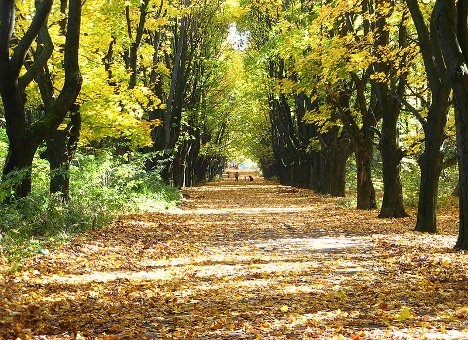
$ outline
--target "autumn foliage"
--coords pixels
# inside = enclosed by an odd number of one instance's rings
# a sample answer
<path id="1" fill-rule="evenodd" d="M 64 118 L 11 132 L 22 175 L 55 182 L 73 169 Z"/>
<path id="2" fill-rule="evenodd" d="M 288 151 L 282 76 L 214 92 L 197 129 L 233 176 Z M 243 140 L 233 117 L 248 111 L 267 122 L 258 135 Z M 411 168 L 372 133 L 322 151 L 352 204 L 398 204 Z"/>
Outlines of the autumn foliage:
<path id="1" fill-rule="evenodd" d="M 439 213 L 442 232 L 438 235 L 423 235 L 412 231 L 414 218 L 381 220 L 370 212 L 358 212 L 345 206 L 342 198 L 325 198 L 310 191 L 264 182 L 257 178 L 252 182 L 236 181 L 232 177 L 221 182 L 186 190 L 183 204 L 177 209 L 162 213 L 123 217 L 108 227 L 83 236 L 49 254 L 40 255 L 26 262 L 24 268 L 17 272 L 4 272 L 0 285 L 0 334 L 3 338 L 40 339 L 125 339 L 129 338 L 156 339 L 208 338 L 213 339 L 450 339 L 468 337 L 465 327 L 468 311 L 463 302 L 468 298 L 465 287 L 467 263 L 464 254 L 450 250 L 455 238 L 456 213 L 449 210 Z"/>

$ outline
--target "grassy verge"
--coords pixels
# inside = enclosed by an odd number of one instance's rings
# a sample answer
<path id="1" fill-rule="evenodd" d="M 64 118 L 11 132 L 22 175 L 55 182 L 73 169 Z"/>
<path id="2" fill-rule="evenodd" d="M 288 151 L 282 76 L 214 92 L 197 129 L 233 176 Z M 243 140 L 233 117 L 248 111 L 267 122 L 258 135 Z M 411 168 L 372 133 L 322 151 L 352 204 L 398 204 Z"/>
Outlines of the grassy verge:
<path id="1" fill-rule="evenodd" d="M 80 233 L 106 225 L 119 215 L 138 212 L 163 210 L 175 207 L 180 198 L 178 190 L 162 184 L 157 172 L 146 172 L 143 165 L 144 159 L 135 156 L 122 158 L 116 158 L 107 153 L 97 155 L 79 155 L 73 165 L 71 171 L 71 200 L 65 203 L 56 195 L 48 195 L 48 163 L 39 159 L 35 161 L 33 175 L 34 190 L 30 196 L 5 205 L 0 206 L 0 264 L 11 270 L 18 268 L 24 259 L 39 253 L 47 253 L 50 249 Z"/>

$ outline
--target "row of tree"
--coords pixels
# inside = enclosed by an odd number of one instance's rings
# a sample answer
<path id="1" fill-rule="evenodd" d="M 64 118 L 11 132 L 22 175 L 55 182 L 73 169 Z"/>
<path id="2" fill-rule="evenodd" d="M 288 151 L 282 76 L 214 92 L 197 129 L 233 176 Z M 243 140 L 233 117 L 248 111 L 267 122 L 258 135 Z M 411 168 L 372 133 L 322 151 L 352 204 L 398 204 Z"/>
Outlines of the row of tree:
<path id="1" fill-rule="evenodd" d="M 403 159 L 416 156 L 421 173 L 416 231 L 437 232 L 436 214 L 439 180 L 443 169 L 459 164 L 460 181 L 460 232 L 457 247 L 467 249 L 468 208 L 467 145 L 465 141 L 468 128 L 466 96 L 468 36 L 468 1 L 365 0 L 361 1 L 322 1 L 298 0 L 254 1 L 242 0 L 246 14 L 239 26 L 250 32 L 250 56 L 263 66 L 271 125 L 272 157 L 261 164 L 267 173 L 276 174 L 283 183 L 310 187 L 321 193 L 341 196 L 345 195 L 346 163 L 351 155 L 355 156 L 357 171 L 357 209 L 376 209 L 376 196 L 372 176 L 372 168 L 376 150 L 380 152 L 383 172 L 383 200 L 379 217 L 407 217 L 403 201 L 403 191 L 400 172 Z"/>
<path id="2" fill-rule="evenodd" d="M 177 186 L 189 185 L 213 177 L 221 171 L 226 159 L 225 146 L 229 139 L 228 126 L 231 118 L 218 103 L 220 98 L 231 92 L 230 85 L 223 80 L 227 71 L 228 60 L 221 57 L 229 48 L 226 41 L 232 8 L 222 0 L 138 0 L 127 1 L 37 0 L 20 1 L 7 0 L 0 4 L 0 92 L 3 104 L 0 108 L 0 117 L 4 117 L 9 147 L 3 170 L 3 183 L 13 183 L 10 193 L 16 198 L 26 197 L 31 191 L 31 174 L 33 159 L 39 148 L 44 149 L 40 156 L 49 159 L 51 170 L 51 192 L 61 192 L 65 200 L 69 199 L 69 175 L 70 164 L 78 145 L 92 148 L 113 147 L 118 154 L 136 150 L 148 154 L 147 169 L 160 171 L 165 180 Z"/>
<path id="3" fill-rule="evenodd" d="M 377 150 L 382 158 L 384 193 L 380 217 L 406 217 L 400 174 L 403 159 L 417 156 L 421 174 L 416 230 L 436 233 L 436 209 L 439 179 L 443 169 L 458 163 L 460 176 L 460 237 L 456 246 L 468 249 L 466 238 L 468 200 L 465 97 L 467 35 L 467 0 L 454 1 L 376 0 L 326 1 L 304 0 L 129 0 L 83 2 L 79 0 L 30 0 L 19 2 L 4 0 L 0 8 L 0 92 L 9 148 L 3 170 L 2 183 L 13 183 L 11 192 L 14 197 L 26 197 L 31 190 L 31 173 L 33 158 L 41 145 L 48 145 L 40 155 L 49 159 L 51 170 L 51 192 L 61 192 L 65 200 L 69 199 L 69 167 L 78 144 L 94 148 L 112 146 L 118 154 L 136 150 L 148 154 L 147 171 L 158 169 L 166 181 L 177 186 L 190 185 L 213 177 L 221 171 L 229 151 L 249 146 L 266 175 L 277 175 L 283 183 L 310 187 L 321 193 L 341 196 L 345 195 L 346 165 L 350 156 L 354 155 L 357 168 L 357 209 L 376 209 L 376 195 L 371 172 Z M 228 27 L 235 21 L 244 34 L 234 34 L 235 52 L 226 38 Z M 250 47 L 244 52 L 246 36 Z"/>

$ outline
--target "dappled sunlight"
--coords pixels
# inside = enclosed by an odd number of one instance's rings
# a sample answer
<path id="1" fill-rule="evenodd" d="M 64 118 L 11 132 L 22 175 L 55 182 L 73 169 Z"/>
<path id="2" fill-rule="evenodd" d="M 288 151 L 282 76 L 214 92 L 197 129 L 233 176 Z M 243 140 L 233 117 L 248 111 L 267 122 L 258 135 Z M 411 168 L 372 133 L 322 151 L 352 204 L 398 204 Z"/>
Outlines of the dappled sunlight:
<path id="1" fill-rule="evenodd" d="M 291 338 L 329 339 L 341 333 L 345 338 L 385 339 L 407 334 L 431 335 L 440 340 L 445 333 L 468 337 L 464 324 L 468 314 L 457 302 L 467 297 L 465 285 L 468 266 L 463 255 L 452 251 L 454 234 L 424 235 L 410 231 L 415 219 L 379 220 L 374 212 L 360 212 L 340 206 L 338 200 L 318 196 L 309 190 L 289 188 L 271 184 L 239 185 L 228 191 L 225 182 L 186 190 L 183 205 L 174 211 L 126 217 L 101 230 L 97 230 L 55 251 L 32 259 L 24 270 L 8 277 L 0 286 L 0 312 L 7 316 L 0 319 L 1 332 L 8 338 L 30 333 L 66 337 L 77 331 L 84 336 L 106 339 L 103 334 L 124 338 L 286 339 Z"/>
<path id="2" fill-rule="evenodd" d="M 311 212 L 316 210 L 310 207 L 271 207 L 269 208 L 252 208 L 244 209 L 240 210 L 239 208 L 223 209 L 204 209 L 182 210 L 175 210 L 170 213 L 175 214 L 229 214 L 254 215 L 261 213 L 273 214 L 278 213 L 285 213 L 304 212 L 308 211 Z"/>

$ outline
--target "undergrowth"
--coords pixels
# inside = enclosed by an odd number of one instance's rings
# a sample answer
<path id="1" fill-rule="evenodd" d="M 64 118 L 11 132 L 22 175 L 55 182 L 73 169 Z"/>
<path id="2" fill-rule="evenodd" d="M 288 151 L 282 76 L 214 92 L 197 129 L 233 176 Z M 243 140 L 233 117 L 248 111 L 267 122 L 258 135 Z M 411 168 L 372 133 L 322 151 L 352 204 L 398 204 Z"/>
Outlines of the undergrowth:
<path id="1" fill-rule="evenodd" d="M 48 194 L 49 176 L 48 162 L 40 159 L 35 159 L 33 173 L 33 192 L 27 197 L 0 206 L 0 260 L 6 261 L 14 268 L 20 266 L 23 259 L 39 253 L 47 253 L 52 248 L 77 234 L 104 226 L 121 214 L 168 209 L 175 206 L 180 198 L 179 190 L 162 184 L 158 171 L 148 172 L 144 169 L 144 157 L 133 154 L 117 158 L 106 152 L 97 155 L 78 154 L 71 167 L 71 201 L 63 202 L 60 196 Z M 3 182 L 0 191 L 5 195 L 15 178 L 19 179 L 22 174 L 14 174 L 8 183 Z"/>

